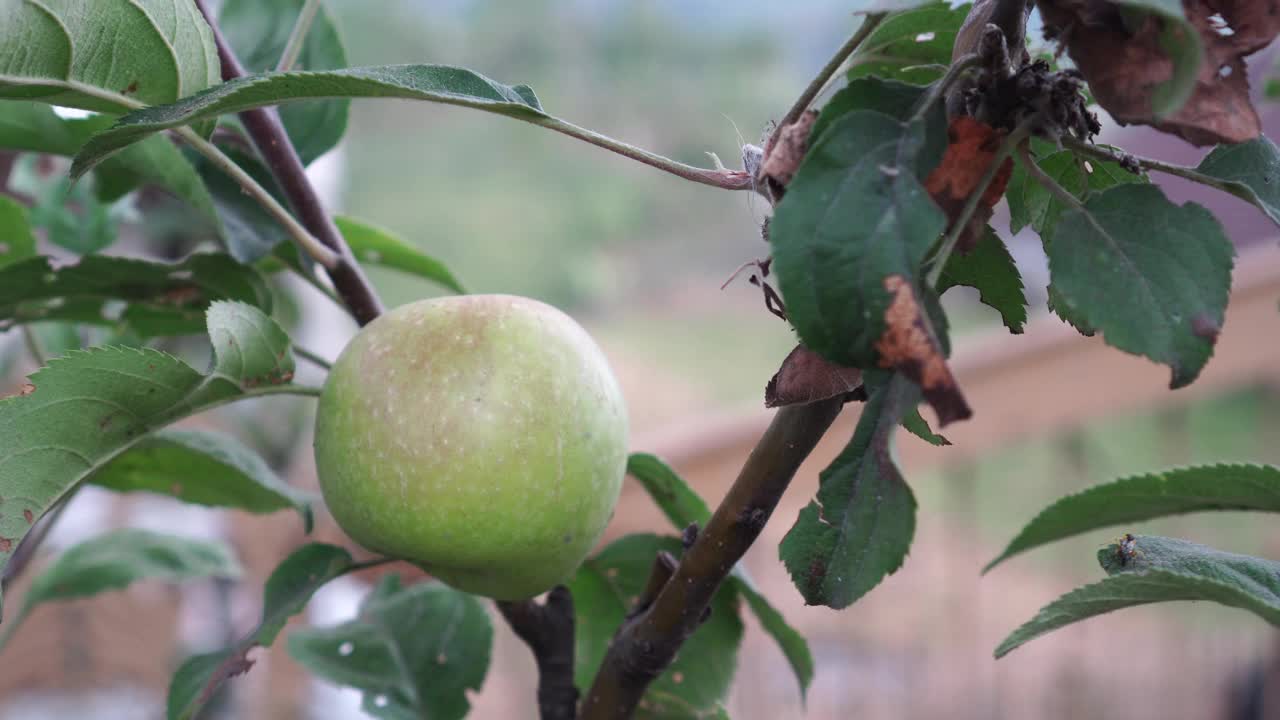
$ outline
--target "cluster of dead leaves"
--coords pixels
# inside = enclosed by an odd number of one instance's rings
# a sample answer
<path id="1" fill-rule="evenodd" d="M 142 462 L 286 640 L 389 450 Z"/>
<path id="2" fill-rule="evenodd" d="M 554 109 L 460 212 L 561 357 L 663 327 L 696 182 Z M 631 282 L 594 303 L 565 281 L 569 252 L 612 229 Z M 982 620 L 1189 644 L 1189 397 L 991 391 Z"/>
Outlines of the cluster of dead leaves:
<path id="1" fill-rule="evenodd" d="M 1198 145 L 1243 142 L 1257 137 L 1262 132 L 1259 117 L 1251 102 L 1244 58 L 1268 45 L 1280 30 L 1280 0 L 1183 0 L 1182 5 L 1190 27 L 1155 14 L 1126 13 L 1111 0 L 1042 0 L 1038 3 L 1048 30 L 1057 36 L 1087 80 L 1097 102 L 1122 124 L 1148 124 Z M 1191 96 L 1181 108 L 1163 119 L 1154 113 L 1155 101 L 1175 72 L 1171 51 L 1194 41 L 1193 29 L 1203 47 L 1203 58 Z"/>

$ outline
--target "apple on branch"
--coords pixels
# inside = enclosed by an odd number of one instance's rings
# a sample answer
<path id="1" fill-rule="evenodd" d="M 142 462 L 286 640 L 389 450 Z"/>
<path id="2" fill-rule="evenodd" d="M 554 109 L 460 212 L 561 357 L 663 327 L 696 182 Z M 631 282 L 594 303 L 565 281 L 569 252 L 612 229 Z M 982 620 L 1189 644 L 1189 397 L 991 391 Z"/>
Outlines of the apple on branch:
<path id="1" fill-rule="evenodd" d="M 398 308 L 369 323 L 346 347 L 332 369 L 320 399 L 315 432 L 315 455 L 323 497 L 339 525 L 355 540 L 370 549 L 412 562 L 457 589 L 504 600 L 530 598 L 569 578 L 601 536 L 617 501 L 626 466 L 627 416 L 621 392 L 602 352 L 583 328 L 561 311 L 531 299 L 500 295 L 475 295 L 419 301 Z"/>

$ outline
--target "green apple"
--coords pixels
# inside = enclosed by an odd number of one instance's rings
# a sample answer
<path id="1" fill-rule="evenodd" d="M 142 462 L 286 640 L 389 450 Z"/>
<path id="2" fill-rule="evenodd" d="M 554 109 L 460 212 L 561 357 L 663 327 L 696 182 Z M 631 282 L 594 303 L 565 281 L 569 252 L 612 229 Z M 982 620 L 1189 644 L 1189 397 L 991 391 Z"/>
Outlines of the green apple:
<path id="1" fill-rule="evenodd" d="M 602 352 L 582 327 L 557 309 L 531 299 L 500 295 L 476 295 L 417 301 L 384 314 L 360 331 L 344 350 L 329 373 L 319 404 L 315 432 L 315 456 L 323 498 L 340 527 L 366 548 L 412 562 L 459 590 L 506 600 L 536 596 L 571 576 L 599 539 L 616 505 L 626 465 L 627 417 L 621 392 Z"/>

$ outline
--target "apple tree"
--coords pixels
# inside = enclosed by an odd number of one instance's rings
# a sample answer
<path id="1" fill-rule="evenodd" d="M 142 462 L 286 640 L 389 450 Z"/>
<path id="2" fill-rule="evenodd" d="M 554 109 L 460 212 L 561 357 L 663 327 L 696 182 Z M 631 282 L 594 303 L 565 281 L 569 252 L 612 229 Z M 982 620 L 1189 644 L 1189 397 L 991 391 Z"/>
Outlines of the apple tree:
<path id="1" fill-rule="evenodd" d="M 5 168 L 13 179 L 52 157 L 70 158 L 65 172 L 0 198 L 0 331 L 23 333 L 42 367 L 0 405 L 0 564 L 6 585 L 27 570 L 66 502 L 85 484 L 258 513 L 296 512 L 310 528 L 315 499 L 281 481 L 259 455 L 224 435 L 169 426 L 215 407 L 270 395 L 318 397 L 316 454 L 325 502 L 340 525 L 377 556 L 358 562 L 347 547 L 309 542 L 282 558 L 262 590 L 262 620 L 227 648 L 184 660 L 169 685 L 168 718 L 195 718 L 250 665 L 249 650 L 280 641 L 284 624 L 329 580 L 395 559 L 416 562 L 440 579 L 408 585 L 387 573 L 348 623 L 289 632 L 288 653 L 321 679 L 360 690 L 371 717 L 463 718 L 488 668 L 493 629 L 479 594 L 490 598 L 533 654 L 540 676 L 536 703 L 543 718 L 727 718 L 723 705 L 748 611 L 782 648 L 803 694 L 815 670 L 808 646 L 738 567 L 803 461 L 847 404 L 861 407 L 854 436 L 822 475 L 815 499 L 795 517 L 778 553 L 806 604 L 847 608 L 902 566 L 914 535 L 916 502 L 889 449 L 899 427 L 942 445 L 919 408 L 926 405 L 939 429 L 977 414 L 949 367 L 950 339 L 940 296 L 954 286 L 974 287 L 1016 336 L 1028 316 L 1022 278 L 990 218 L 1003 198 L 1014 230 L 1038 232 L 1050 263 L 1049 309 L 1082 333 L 1166 367 L 1172 389 L 1191 384 L 1210 360 L 1228 302 L 1235 252 L 1219 221 L 1201 205 L 1172 203 L 1151 176 L 1172 174 L 1242 198 L 1280 224 L 1280 151 L 1261 131 L 1244 62 L 1280 32 L 1280 20 L 1263 1 L 985 0 L 957 7 L 933 0 L 850 0 L 858 19 L 851 36 L 735 168 L 690 166 L 561 119 L 529 88 L 444 64 L 348 67 L 334 22 L 318 0 L 224 0 L 216 13 L 202 0 L 0 0 L 0 150 L 22 154 Z M 516 298 L 470 297 L 445 265 L 372 223 L 329 214 L 303 169 L 341 139 L 350 102 L 394 98 L 452 105 L 542 127 L 692 183 L 761 195 L 774 211 L 762 228 L 769 254 L 748 264 L 765 310 L 793 327 L 799 341 L 767 385 L 763 402 L 778 410 L 725 497 L 713 509 L 655 455 L 626 452 L 625 412 L 609 369 L 583 330 L 556 310 Z M 1008 636 L 996 656 L 1069 623 L 1135 604 L 1201 599 L 1241 608 L 1280 626 L 1280 563 L 1164 537 L 1123 535 L 1097 555 L 1105 578 L 1060 597 Z M 1244 465 L 1182 468 L 1118 480 L 1063 499 L 1039 513 L 991 564 L 1067 536 L 1172 514 L 1227 509 L 1280 511 L 1280 468 Z M 0 645 L 38 604 L 104 592 L 139 581 L 238 576 L 238 561 L 224 545 L 125 528 L 73 547 L 46 563 L 0 627 Z M 291 342 L 272 283 L 288 275 L 316 286 L 364 326 L 321 388 L 295 381 L 295 359 L 327 364 Z M 218 243 L 216 251 L 144 259 L 108 254 L 121 208 L 138 188 L 167 193 Z M 1099 108 L 1121 124 L 1144 124 L 1211 150 L 1197 167 L 1177 166 L 1096 143 Z M 626 473 L 642 484 L 673 524 L 670 534 L 623 536 L 589 557 Z M 418 275 L 460 296 L 385 312 L 363 270 L 375 264 Z M 95 345 L 44 358 L 32 322 L 94 328 Z M 211 360 L 203 371 L 165 349 L 194 341 Z M 1038 11 L 1045 41 L 1027 36 L 1031 11 Z"/>

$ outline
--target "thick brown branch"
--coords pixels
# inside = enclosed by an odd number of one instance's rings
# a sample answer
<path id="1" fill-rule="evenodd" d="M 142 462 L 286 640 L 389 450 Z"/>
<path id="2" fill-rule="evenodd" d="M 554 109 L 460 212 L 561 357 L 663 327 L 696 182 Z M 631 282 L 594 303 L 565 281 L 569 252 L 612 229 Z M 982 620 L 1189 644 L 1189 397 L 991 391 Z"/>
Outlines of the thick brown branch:
<path id="1" fill-rule="evenodd" d="M 574 720 L 579 692 L 574 683 L 575 630 L 573 601 L 569 590 L 563 586 L 558 586 L 551 591 L 543 605 L 531 600 L 519 602 L 498 602 L 497 606 L 514 631 L 530 648 L 534 655 L 539 674 L 538 697 L 541 720 Z"/>
<path id="2" fill-rule="evenodd" d="M 844 399 L 839 397 L 805 405 L 794 405 L 780 409 L 747 460 L 736 481 L 704 529 L 681 558 L 674 573 L 648 609 L 626 622 L 613 641 L 580 712 L 584 720 L 630 719 L 649 684 L 671 663 L 682 644 L 697 629 L 716 591 L 761 532 L 796 471 L 840 412 Z"/>
<path id="3" fill-rule="evenodd" d="M 274 108 L 259 108 L 240 112 L 240 117 L 250 138 L 285 194 L 289 204 L 303 226 L 323 244 L 338 253 L 341 259 L 337 267 L 326 271 L 339 295 L 359 324 L 364 325 L 380 315 L 383 309 L 380 301 L 321 202 Z M 197 0 L 197 5 L 212 28 L 218 50 L 224 80 L 230 80 L 247 74 L 221 32 L 205 0 Z"/>

